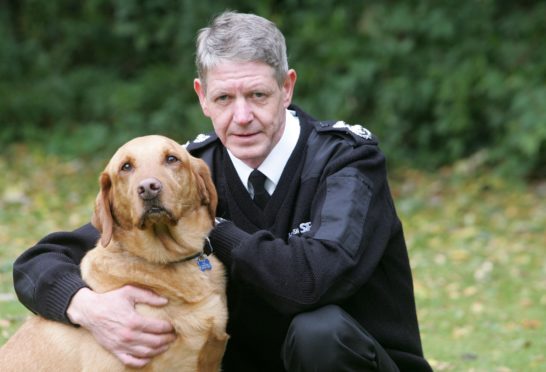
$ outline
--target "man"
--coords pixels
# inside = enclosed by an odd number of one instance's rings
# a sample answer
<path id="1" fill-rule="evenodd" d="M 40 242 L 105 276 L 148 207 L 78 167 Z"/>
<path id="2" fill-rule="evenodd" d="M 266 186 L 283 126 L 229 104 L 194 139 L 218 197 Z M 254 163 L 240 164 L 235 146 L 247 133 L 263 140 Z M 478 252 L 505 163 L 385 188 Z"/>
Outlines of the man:
<path id="1" fill-rule="evenodd" d="M 211 119 L 215 133 L 200 136 L 186 148 L 209 164 L 219 194 L 218 223 L 209 236 L 216 255 L 225 264 L 230 275 L 228 289 L 230 338 L 223 363 L 224 371 L 397 371 L 426 371 L 431 369 L 423 357 L 413 295 L 411 274 L 401 224 L 396 215 L 386 178 L 385 160 L 370 132 L 360 126 L 316 120 L 291 104 L 297 74 L 288 67 L 284 37 L 272 22 L 254 15 L 225 12 L 199 33 L 196 59 L 198 74 L 194 87 L 205 115 Z M 167 322 L 143 317 L 134 311 L 135 302 L 161 306 L 165 300 L 148 291 L 128 286 L 105 294 L 96 294 L 82 282 L 77 265 L 86 251 L 94 246 L 99 234 L 92 226 L 87 225 L 75 231 L 50 234 L 16 260 L 14 270 L 15 286 L 20 299 L 31 310 L 49 318 L 81 326 L 89 330 L 101 344 L 129 366 L 139 367 L 167 349 L 174 337 L 172 327 Z"/>

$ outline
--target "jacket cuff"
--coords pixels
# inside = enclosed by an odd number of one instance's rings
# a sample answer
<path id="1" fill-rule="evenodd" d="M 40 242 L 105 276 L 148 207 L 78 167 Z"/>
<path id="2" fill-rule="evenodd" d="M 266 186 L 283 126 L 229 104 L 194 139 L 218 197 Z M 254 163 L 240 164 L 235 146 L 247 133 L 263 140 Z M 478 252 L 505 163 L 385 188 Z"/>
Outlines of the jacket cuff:
<path id="1" fill-rule="evenodd" d="M 87 286 L 80 276 L 74 273 L 69 273 L 56 279 L 54 284 L 49 288 L 48 295 L 45 299 L 43 307 L 39 312 L 41 314 L 46 318 L 58 321 L 70 325 L 74 325 L 69 319 L 66 313 L 68 307 L 74 295 L 82 288 L 87 287 Z"/>
<path id="2" fill-rule="evenodd" d="M 223 220 L 211 231 L 209 238 L 212 246 L 216 255 L 224 265 L 231 266 L 232 260 L 231 252 L 235 248 L 244 240 L 251 236 L 249 234 L 235 226 L 231 221 Z"/>

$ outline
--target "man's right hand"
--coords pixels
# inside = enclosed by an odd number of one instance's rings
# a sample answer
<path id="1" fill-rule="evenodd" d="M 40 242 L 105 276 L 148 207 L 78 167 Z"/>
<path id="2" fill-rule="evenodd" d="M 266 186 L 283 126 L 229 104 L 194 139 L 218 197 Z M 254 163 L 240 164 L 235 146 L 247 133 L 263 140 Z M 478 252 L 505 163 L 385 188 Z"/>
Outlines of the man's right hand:
<path id="1" fill-rule="evenodd" d="M 145 317 L 136 312 L 135 305 L 139 303 L 155 306 L 163 306 L 167 304 L 167 299 L 147 290 L 128 285 L 110 292 L 100 293 L 94 292 L 88 288 L 82 288 L 74 295 L 67 310 L 67 315 L 70 321 L 89 330 L 99 344 L 112 353 L 124 364 L 131 367 L 143 367 L 154 357 L 166 351 L 171 343 L 176 337 L 173 327 L 168 321 Z"/>

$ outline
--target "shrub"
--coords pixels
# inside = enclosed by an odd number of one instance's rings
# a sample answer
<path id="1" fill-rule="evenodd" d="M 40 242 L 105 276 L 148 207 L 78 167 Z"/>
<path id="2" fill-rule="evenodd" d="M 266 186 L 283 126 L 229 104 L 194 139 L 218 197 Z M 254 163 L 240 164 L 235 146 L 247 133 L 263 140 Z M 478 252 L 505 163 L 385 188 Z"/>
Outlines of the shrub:
<path id="1" fill-rule="evenodd" d="M 545 32 L 546 4 L 538 1 L 380 1 L 355 2 L 346 0 L 264 1 L 232 0 L 221 6 L 210 0 L 197 2 L 128 0 L 122 1 L 93 0 L 77 3 L 66 0 L 11 2 L 0 3 L 0 32 L 7 36 L 0 40 L 0 123 L 4 129 L 0 134 L 0 143 L 19 141 L 40 141 L 56 152 L 95 152 L 108 144 L 113 147 L 132 136 L 152 132 L 167 134 L 184 141 L 200 131 L 209 130 L 210 124 L 202 115 L 191 87 L 194 76 L 194 42 L 196 32 L 224 7 L 257 13 L 275 21 L 287 38 L 290 65 L 297 69 L 299 77 L 294 102 L 319 118 L 339 119 L 365 125 L 379 136 L 382 146 L 394 163 L 425 167 L 433 169 L 479 152 L 497 169 L 514 176 L 545 175 L 546 153 L 546 90 L 543 79 L 546 74 L 546 56 L 541 45 Z"/>

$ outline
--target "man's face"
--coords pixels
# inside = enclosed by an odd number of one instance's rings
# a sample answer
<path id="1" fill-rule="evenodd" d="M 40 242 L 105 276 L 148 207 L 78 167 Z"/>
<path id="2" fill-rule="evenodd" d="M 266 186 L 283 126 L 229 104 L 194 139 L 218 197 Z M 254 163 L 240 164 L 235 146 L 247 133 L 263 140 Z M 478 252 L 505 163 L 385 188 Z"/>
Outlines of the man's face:
<path id="1" fill-rule="evenodd" d="M 235 62 L 225 61 L 206 73 L 206 88 L 198 78 L 194 82 L 194 88 L 198 96 L 204 114 L 211 119 L 216 133 L 223 144 L 227 148 L 238 158 L 251 167 L 256 168 L 260 165 L 280 139 L 284 131 L 285 119 L 285 110 L 290 104 L 296 79 L 296 74 L 294 70 L 290 70 L 281 88 L 275 78 L 274 69 L 265 63 L 257 62 Z"/>

